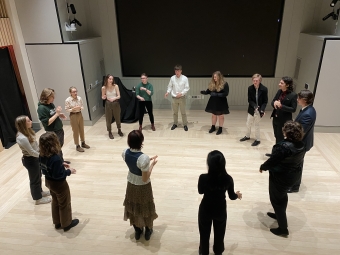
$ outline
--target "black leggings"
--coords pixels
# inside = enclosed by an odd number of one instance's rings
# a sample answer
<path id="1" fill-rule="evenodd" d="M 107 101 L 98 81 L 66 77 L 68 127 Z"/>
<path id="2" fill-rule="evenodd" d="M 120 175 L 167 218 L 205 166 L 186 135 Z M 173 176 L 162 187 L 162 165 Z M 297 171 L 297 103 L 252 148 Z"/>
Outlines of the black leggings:
<path id="1" fill-rule="evenodd" d="M 148 113 L 151 124 L 154 124 L 153 107 L 152 101 L 139 101 L 139 125 L 142 125 L 143 121 L 143 120 L 145 109 L 146 108 Z"/>

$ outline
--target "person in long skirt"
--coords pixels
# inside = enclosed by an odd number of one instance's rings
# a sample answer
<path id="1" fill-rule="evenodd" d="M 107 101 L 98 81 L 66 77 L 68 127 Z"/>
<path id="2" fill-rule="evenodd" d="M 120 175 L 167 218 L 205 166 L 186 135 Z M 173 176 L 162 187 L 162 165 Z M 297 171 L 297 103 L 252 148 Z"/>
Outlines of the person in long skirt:
<path id="1" fill-rule="evenodd" d="M 127 141 L 129 148 L 123 151 L 122 156 L 129 169 L 127 179 L 127 185 L 124 203 L 124 220 L 126 221 L 129 219 L 135 230 L 135 239 L 139 240 L 145 226 L 145 240 L 149 240 L 151 235 L 153 232 L 153 222 L 158 216 L 156 213 L 150 177 L 153 169 L 157 161 L 157 156 L 150 157 L 143 153 L 141 150 L 143 146 L 144 137 L 141 131 L 137 130 L 134 130 L 129 133 Z"/>

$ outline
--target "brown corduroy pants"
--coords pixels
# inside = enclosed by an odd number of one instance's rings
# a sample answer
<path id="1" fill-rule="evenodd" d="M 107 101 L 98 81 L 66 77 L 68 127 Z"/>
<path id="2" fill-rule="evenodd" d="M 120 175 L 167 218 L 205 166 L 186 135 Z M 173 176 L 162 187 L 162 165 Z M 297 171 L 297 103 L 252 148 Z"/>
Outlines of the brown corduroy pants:
<path id="1" fill-rule="evenodd" d="M 80 137 L 81 142 L 85 142 L 84 129 L 84 122 L 83 117 L 81 112 L 77 112 L 79 113 L 70 113 L 70 122 L 72 129 L 73 133 L 73 137 L 75 145 L 79 145 L 79 135 Z"/>
<path id="2" fill-rule="evenodd" d="M 106 99 L 105 108 L 105 113 L 107 129 L 109 132 L 112 130 L 111 125 L 112 121 L 112 117 L 114 117 L 118 129 L 122 128 L 121 127 L 121 121 L 120 117 L 121 111 L 120 105 L 118 101 L 111 102 L 107 100 Z"/>

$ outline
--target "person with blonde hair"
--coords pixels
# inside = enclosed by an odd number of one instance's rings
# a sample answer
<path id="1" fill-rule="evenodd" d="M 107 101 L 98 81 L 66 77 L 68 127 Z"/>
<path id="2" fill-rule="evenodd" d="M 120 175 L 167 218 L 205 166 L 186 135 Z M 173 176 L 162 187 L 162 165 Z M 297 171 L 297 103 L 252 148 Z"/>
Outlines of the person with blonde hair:
<path id="1" fill-rule="evenodd" d="M 224 121 L 224 114 L 229 114 L 229 108 L 228 104 L 227 97 L 229 93 L 229 87 L 228 83 L 224 81 L 224 77 L 220 71 L 213 72 L 213 74 L 207 90 L 202 90 L 200 94 L 206 95 L 210 95 L 210 97 L 206 107 L 205 111 L 212 114 L 212 125 L 209 131 L 209 133 L 216 131 L 216 127 L 217 119 L 219 122 L 219 128 L 215 135 L 219 135 L 222 133 L 222 129 Z"/>
<path id="2" fill-rule="evenodd" d="M 255 141 L 250 146 L 256 146 L 260 144 L 260 125 L 259 125 L 261 118 L 265 115 L 265 111 L 268 100 L 268 89 L 261 82 L 263 77 L 259 74 L 254 74 L 252 77 L 253 84 L 248 87 L 248 102 L 249 104 L 248 109 L 248 113 L 246 125 L 247 129 L 246 135 L 239 140 L 242 142 L 250 139 L 251 128 L 254 123 L 255 129 Z"/>
<path id="3" fill-rule="evenodd" d="M 114 79 L 113 75 L 109 74 L 105 77 L 104 81 L 104 85 L 102 87 L 102 99 L 105 100 L 105 114 L 107 130 L 109 134 L 109 139 L 114 139 L 114 137 L 112 133 L 112 129 L 111 125 L 113 117 L 115 119 L 118 130 L 118 132 L 119 136 L 123 136 L 123 134 L 121 130 L 121 109 L 119 101 L 120 97 L 120 92 L 119 87 L 118 85 L 114 83 Z"/>
<path id="4" fill-rule="evenodd" d="M 65 101 L 65 110 L 70 113 L 70 122 L 72 129 L 74 142 L 76 146 L 76 150 L 79 152 L 84 152 L 84 148 L 88 149 L 91 147 L 85 143 L 84 126 L 84 122 L 83 117 L 81 112 L 84 108 L 83 106 L 83 102 L 80 96 L 77 95 L 77 88 L 73 86 L 69 88 L 70 97 L 68 97 Z M 80 136 L 81 143 L 81 147 L 79 144 L 79 135 Z"/>
<path id="5" fill-rule="evenodd" d="M 40 136 L 39 143 L 40 154 L 39 157 L 39 162 L 42 172 L 45 176 L 45 184 L 50 190 L 52 198 L 51 208 L 52 214 L 52 219 L 56 229 L 63 228 L 65 232 L 69 230 L 80 222 L 77 218 L 72 220 L 71 199 L 69 186 L 66 180 L 66 177 L 76 173 L 75 169 L 69 167 L 67 163 L 63 162 L 58 154 L 60 150 L 60 146 L 58 138 L 54 132 L 47 132 Z"/>
<path id="6" fill-rule="evenodd" d="M 61 149 L 64 143 L 64 133 L 62 119 L 64 120 L 68 118 L 61 112 L 63 107 L 59 106 L 56 107 L 53 103 L 55 97 L 55 93 L 54 89 L 49 88 L 45 88 L 42 92 L 40 98 L 37 111 L 39 118 L 46 132 L 50 131 L 53 132 L 57 135 L 60 145 L 60 150 L 59 155 L 64 162 L 63 154 Z M 68 161 L 64 161 L 69 164 L 71 163 Z"/>
<path id="7" fill-rule="evenodd" d="M 23 166 L 27 169 L 29 177 L 31 195 L 36 205 L 43 204 L 51 202 L 51 198 L 49 198 L 50 192 L 42 190 L 41 178 L 42 174 L 39 165 L 39 148 L 36 139 L 35 133 L 32 129 L 32 122 L 28 116 L 21 115 L 17 117 L 15 121 L 15 125 L 17 130 L 16 141 L 20 148 L 23 154 L 22 161 Z"/>

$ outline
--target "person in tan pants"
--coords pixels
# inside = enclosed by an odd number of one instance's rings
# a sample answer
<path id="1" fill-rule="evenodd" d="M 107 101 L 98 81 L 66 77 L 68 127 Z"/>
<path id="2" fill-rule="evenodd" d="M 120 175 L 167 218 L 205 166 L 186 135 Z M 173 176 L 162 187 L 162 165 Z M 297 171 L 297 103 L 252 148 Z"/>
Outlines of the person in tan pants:
<path id="1" fill-rule="evenodd" d="M 76 150 L 79 152 L 84 152 L 84 148 L 88 149 L 91 147 L 85 143 L 84 126 L 84 122 L 83 117 L 81 111 L 84 109 L 83 104 L 81 97 L 77 96 L 77 91 L 76 87 L 71 87 L 69 88 L 70 96 L 65 101 L 65 110 L 69 112 L 70 114 L 70 123 L 72 128 L 73 134 L 74 142 L 76 146 Z M 79 144 L 79 135 L 80 136 L 81 143 L 81 147 Z"/>

